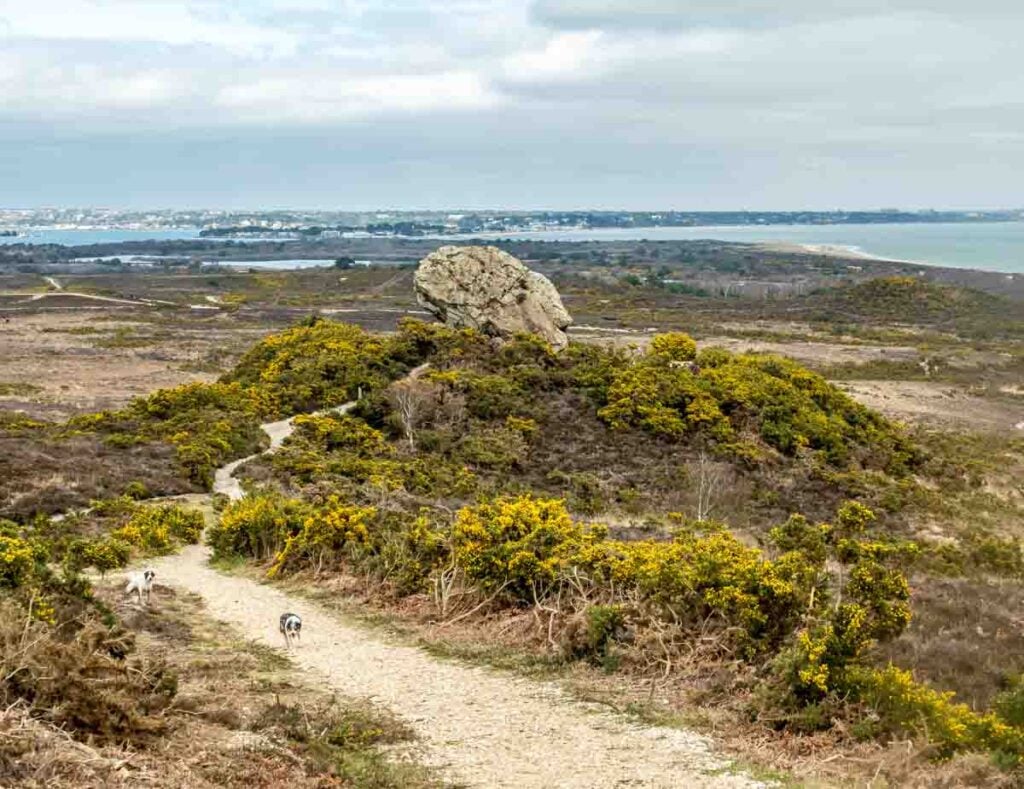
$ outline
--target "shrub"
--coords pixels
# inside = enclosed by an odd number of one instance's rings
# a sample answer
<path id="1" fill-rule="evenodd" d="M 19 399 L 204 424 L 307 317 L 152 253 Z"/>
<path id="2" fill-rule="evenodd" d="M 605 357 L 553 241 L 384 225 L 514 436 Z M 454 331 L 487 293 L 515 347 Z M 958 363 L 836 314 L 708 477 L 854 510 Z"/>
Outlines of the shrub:
<path id="1" fill-rule="evenodd" d="M 384 388 L 390 380 L 397 378 L 407 369 L 405 360 L 398 359 L 402 351 L 413 356 L 414 340 L 405 335 L 393 341 L 369 333 L 357 326 L 315 318 L 307 323 L 267 337 L 246 353 L 224 381 L 258 390 L 261 414 L 279 417 L 341 404 L 356 397 L 361 387 L 365 391 Z"/>
<path id="2" fill-rule="evenodd" d="M 873 736 L 889 733 L 913 734 L 924 737 L 934 746 L 938 757 L 945 758 L 961 751 L 992 751 L 1004 754 L 1016 762 L 1024 752 L 1024 732 L 1003 721 L 994 713 L 976 713 L 965 704 L 953 702 L 954 693 L 938 691 L 914 681 L 912 673 L 890 665 L 883 669 L 854 669 L 849 683 L 853 695 L 875 715 L 875 722 L 863 728 Z"/>
<path id="3" fill-rule="evenodd" d="M 684 333 L 666 333 L 668 334 L 657 335 L 652 339 L 648 351 L 649 355 L 669 361 L 679 362 L 692 360 L 696 357 L 697 345 L 693 338 Z"/>
<path id="4" fill-rule="evenodd" d="M 213 470 L 232 458 L 252 454 L 265 444 L 266 436 L 259 427 L 261 404 L 258 394 L 235 383 L 193 383 L 157 391 L 148 396 L 135 399 L 127 408 L 116 412 L 103 412 L 74 418 L 67 423 L 67 430 L 103 433 L 108 443 L 123 446 L 162 440 L 173 446 L 178 463 L 185 477 L 195 484 L 209 488 L 213 480 Z M 136 488 L 129 493 L 135 497 L 140 491 Z"/>
<path id="5" fill-rule="evenodd" d="M 637 591 L 643 604 L 657 619 L 677 623 L 685 633 L 708 628 L 732 632 L 732 639 L 750 653 L 774 646 L 791 633 L 805 601 L 799 582 L 786 565 L 769 561 L 756 549 L 745 546 L 726 531 L 703 536 L 682 532 L 671 542 L 605 542 L 583 557 L 584 565 L 592 568 L 602 585 L 610 585 L 621 592 Z"/>
<path id="6" fill-rule="evenodd" d="M 747 547 L 723 530 L 702 537 L 682 530 L 672 542 L 624 542 L 605 539 L 604 527 L 573 523 L 562 501 L 521 496 L 494 500 L 458 511 L 452 530 L 453 558 L 469 579 L 491 592 L 501 591 L 519 603 L 537 603 L 562 585 L 583 583 L 600 591 L 632 596 L 642 604 L 647 616 L 676 623 L 685 632 L 716 625 L 733 632 L 746 648 L 755 651 L 778 643 L 790 633 L 807 597 L 801 588 L 802 577 L 791 572 L 787 564 L 768 561 L 757 549 Z"/>
<path id="7" fill-rule="evenodd" d="M 369 426 L 363 420 L 345 415 L 326 414 L 328 415 L 299 415 L 294 420 L 295 433 L 290 441 L 295 443 L 303 439 L 316 445 L 318 449 L 329 452 L 340 450 L 349 451 L 361 457 L 371 457 L 389 454 L 391 449 L 383 434 Z"/>
<path id="8" fill-rule="evenodd" d="M 881 416 L 859 404 L 821 377 L 792 361 L 778 356 L 751 354 L 732 355 L 717 348 L 706 351 L 697 369 L 663 363 L 667 360 L 690 358 L 691 351 L 687 335 L 662 335 L 653 339 L 650 354 L 613 374 L 600 416 L 614 428 L 638 427 L 676 441 L 692 435 L 703 435 L 730 452 L 738 435 L 753 429 L 766 445 L 783 454 L 794 455 L 805 450 L 815 451 L 831 465 L 846 466 L 853 460 L 898 472 L 919 461 L 919 455 L 910 442 Z"/>
<path id="9" fill-rule="evenodd" d="M 173 699 L 177 685 L 175 676 L 160 665 L 153 665 L 131 656 L 132 642 L 124 634 L 101 625 L 89 616 L 66 637 L 53 625 L 40 620 L 26 622 L 26 611 L 4 600 L 0 605 L 0 703 L 7 707 L 19 702 L 26 704 L 33 715 L 93 741 L 119 743 L 129 739 L 137 742 L 164 729 L 165 724 L 159 715 Z"/>
<path id="10" fill-rule="evenodd" d="M 34 575 L 39 559 L 37 550 L 33 544 L 26 540 L 16 536 L 0 535 L 0 586 L 13 589 L 23 585 Z"/>
<path id="11" fill-rule="evenodd" d="M 111 532 L 110 538 L 115 541 L 120 541 L 140 550 L 145 555 L 162 555 L 170 553 L 179 548 L 182 543 L 189 544 L 197 543 L 202 533 L 204 522 L 200 513 L 172 505 L 139 507 L 123 525 Z"/>
<path id="12" fill-rule="evenodd" d="M 240 500 L 229 503 L 222 513 L 217 524 L 210 530 L 208 541 L 217 557 L 236 555 L 245 556 L 264 562 L 274 559 L 285 546 L 289 537 L 300 532 L 306 520 L 312 513 L 312 507 L 301 501 L 285 497 L 278 493 L 264 492 L 245 496 Z"/>
<path id="13" fill-rule="evenodd" d="M 996 696 L 993 705 L 995 711 L 1003 721 L 1015 727 L 1024 729 L 1024 677 L 1016 676 L 1010 679 L 1008 688 Z"/>
<path id="14" fill-rule="evenodd" d="M 572 521 L 561 500 L 539 499 L 527 496 L 500 499 L 461 509 L 456 516 L 452 531 L 453 556 L 468 578 L 490 591 L 504 590 L 511 598 L 523 602 L 533 602 L 544 596 L 547 590 L 573 561 L 584 545 L 592 544 L 603 537 L 606 531 L 601 527 L 585 527 Z"/>
<path id="15" fill-rule="evenodd" d="M 820 702 L 830 694 L 848 690 L 848 672 L 859 665 L 867 651 L 875 642 L 895 638 L 907 627 L 911 617 L 909 585 L 900 565 L 916 552 L 903 543 L 862 540 L 875 520 L 874 512 L 858 502 L 846 501 L 839 506 L 833 524 L 822 523 L 813 526 L 800 515 L 791 516 L 787 522 L 770 530 L 769 539 L 778 548 L 787 552 L 778 561 L 790 559 L 807 575 L 803 586 L 814 593 L 814 601 L 808 601 L 807 617 L 815 623 L 800 629 L 794 645 L 777 660 L 776 670 L 783 678 L 798 705 Z M 850 567 L 842 581 L 837 577 L 827 582 L 823 573 L 828 558 Z M 842 604 L 830 605 L 829 589 L 838 589 Z"/>
<path id="16" fill-rule="evenodd" d="M 328 564 L 336 563 L 348 552 L 361 546 L 368 546 L 370 542 L 369 526 L 377 514 L 375 508 L 347 505 L 336 496 L 330 498 L 324 506 L 305 518 L 300 529 L 286 538 L 284 546 L 276 555 L 275 561 L 268 574 L 272 576 L 304 566 L 310 566 L 319 575 Z"/>
<path id="17" fill-rule="evenodd" d="M 89 567 L 93 567 L 102 574 L 127 566 L 132 554 L 132 545 L 124 540 L 117 538 L 85 540 L 77 541 L 71 545 L 66 562 L 69 570 L 76 571 Z"/>
<path id="18" fill-rule="evenodd" d="M 127 485 L 123 494 L 135 500 L 147 499 L 150 495 L 149 491 L 145 483 L 138 481 L 133 481 Z"/>
<path id="19" fill-rule="evenodd" d="M 593 605 L 586 610 L 587 626 L 587 650 L 590 655 L 601 656 L 606 655 L 610 644 L 621 635 L 625 627 L 625 608 L 620 605 Z"/>
<path id="20" fill-rule="evenodd" d="M 492 469 L 507 470 L 521 463 L 526 458 L 527 444 L 521 432 L 506 428 L 486 429 L 478 429 L 471 430 L 457 445 L 457 451 L 460 457 L 470 464 Z"/>

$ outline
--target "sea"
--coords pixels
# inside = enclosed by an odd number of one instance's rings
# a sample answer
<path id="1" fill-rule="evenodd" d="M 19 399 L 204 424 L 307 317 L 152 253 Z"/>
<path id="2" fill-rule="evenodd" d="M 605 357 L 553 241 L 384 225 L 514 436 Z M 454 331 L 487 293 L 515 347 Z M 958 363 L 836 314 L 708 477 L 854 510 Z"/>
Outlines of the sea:
<path id="1" fill-rule="evenodd" d="M 1024 222 L 950 223 L 890 224 L 722 226 L 529 231 L 512 233 L 474 234 L 473 238 L 496 239 L 572 241 L 604 240 L 609 241 L 706 239 L 751 243 L 793 244 L 819 249 L 839 248 L 865 256 L 952 267 L 1024 274 Z M 76 230 L 39 228 L 17 237 L 0 237 L 0 244 L 24 243 L 78 245 L 145 240 L 194 239 L 199 237 L 199 228 L 164 230 Z M 282 261 L 281 267 L 296 267 L 296 261 Z M 456 236 L 443 236 L 444 241 L 464 240 Z M 310 260 L 305 265 L 323 263 Z"/>

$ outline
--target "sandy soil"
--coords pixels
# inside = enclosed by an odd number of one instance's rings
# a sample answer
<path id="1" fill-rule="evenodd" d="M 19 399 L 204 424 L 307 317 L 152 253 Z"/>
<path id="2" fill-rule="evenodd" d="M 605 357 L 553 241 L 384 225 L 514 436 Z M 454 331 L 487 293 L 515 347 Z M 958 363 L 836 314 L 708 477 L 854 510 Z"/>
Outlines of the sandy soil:
<path id="1" fill-rule="evenodd" d="M 40 388 L 29 395 L 8 396 L 0 398 L 5 408 L 24 410 L 36 416 L 59 419 L 81 412 L 120 407 L 136 396 L 194 380 L 213 380 L 215 373 L 189 370 L 188 366 L 204 360 L 206 354 L 220 347 L 240 349 L 264 334 L 263 330 L 237 326 L 225 321 L 220 325 L 200 324 L 163 327 L 133 320 L 131 311 L 111 314 L 108 304 L 101 313 L 85 309 L 12 313 L 0 325 L 0 384 L 27 384 Z M 150 335 L 153 341 L 139 347 L 97 347 L 99 343 L 120 329 L 133 335 Z"/>
<path id="2" fill-rule="evenodd" d="M 239 628 L 250 639 L 284 648 L 276 623 L 281 612 L 296 611 L 303 617 L 303 643 L 293 651 L 293 660 L 314 681 L 352 696 L 364 696 L 383 705 L 408 722 L 421 738 L 424 762 L 439 767 L 450 780 L 470 787 L 756 787 L 764 784 L 730 770 L 727 762 L 714 754 L 709 739 L 689 731 L 636 725 L 597 706 L 573 702 L 557 685 L 520 678 L 486 669 L 439 660 L 416 648 L 386 642 L 360 628 L 349 626 L 321 607 L 248 579 L 224 575 L 207 566 L 207 548 L 192 545 L 180 554 L 152 563 L 160 582 L 202 596 L 211 615 Z"/>
<path id="3" fill-rule="evenodd" d="M 1024 401 L 1017 403 L 974 396 L 953 385 L 920 381 L 860 381 L 852 380 L 837 384 L 857 400 L 891 417 L 947 427 L 952 426 L 968 429 L 987 430 L 999 432 L 1024 431 Z"/>
<path id="4" fill-rule="evenodd" d="M 891 361 L 915 361 L 921 357 L 916 348 L 905 346 L 857 345 L 848 345 L 809 341 L 770 341 L 754 339 L 740 339 L 724 336 L 713 336 L 700 341 L 702 346 L 718 346 L 734 352 L 759 351 L 789 356 L 799 361 L 820 365 L 828 365 L 852 363 L 859 364 L 880 360 Z"/>

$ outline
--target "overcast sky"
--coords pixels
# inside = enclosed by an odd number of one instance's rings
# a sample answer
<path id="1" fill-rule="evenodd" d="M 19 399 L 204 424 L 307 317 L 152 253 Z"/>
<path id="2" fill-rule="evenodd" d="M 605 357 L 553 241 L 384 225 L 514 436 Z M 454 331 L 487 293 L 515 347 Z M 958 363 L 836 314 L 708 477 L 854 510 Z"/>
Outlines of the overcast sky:
<path id="1" fill-rule="evenodd" d="M 1024 4 L 1016 0 L 247 0 L 0 0 L 0 206 L 103 205 L 135 207 L 516 208 L 722 208 L 1021 207 L 1024 200 Z"/>

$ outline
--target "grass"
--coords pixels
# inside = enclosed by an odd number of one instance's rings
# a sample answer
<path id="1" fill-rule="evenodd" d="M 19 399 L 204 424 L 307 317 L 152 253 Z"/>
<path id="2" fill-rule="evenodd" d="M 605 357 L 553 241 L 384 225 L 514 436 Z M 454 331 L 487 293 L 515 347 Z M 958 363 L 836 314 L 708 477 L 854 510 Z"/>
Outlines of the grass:
<path id="1" fill-rule="evenodd" d="M 23 397 L 32 395 L 43 391 L 42 387 L 33 384 L 22 382 L 0 382 L 0 397 Z"/>
<path id="2" fill-rule="evenodd" d="M 127 327 L 120 327 L 111 334 L 93 341 L 93 346 L 102 349 L 127 349 L 148 347 L 160 344 L 166 339 L 161 333 L 153 334 L 140 334 L 136 329 Z"/>
<path id="3" fill-rule="evenodd" d="M 236 632 L 206 615 L 200 598 L 162 587 L 148 609 L 123 608 L 118 588 L 104 588 L 101 593 L 139 635 L 143 653 L 163 656 L 178 674 L 178 693 L 171 710 L 172 733 L 165 747 L 135 752 L 132 760 L 142 773 L 163 774 L 160 785 L 185 788 L 203 782 L 236 787 L 278 785 L 313 787 L 340 785 L 371 789 L 439 786 L 438 777 L 400 752 L 414 739 L 413 731 L 386 711 L 362 699 L 342 697 L 305 686 L 288 656 L 270 646 L 240 638 Z M 250 743 L 243 751 L 232 745 L 241 736 Z"/>

